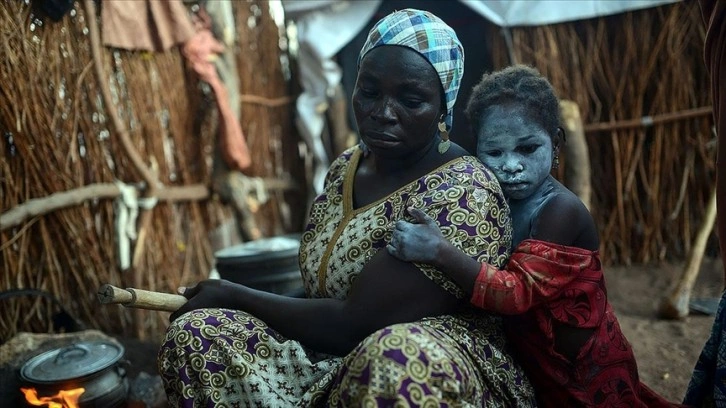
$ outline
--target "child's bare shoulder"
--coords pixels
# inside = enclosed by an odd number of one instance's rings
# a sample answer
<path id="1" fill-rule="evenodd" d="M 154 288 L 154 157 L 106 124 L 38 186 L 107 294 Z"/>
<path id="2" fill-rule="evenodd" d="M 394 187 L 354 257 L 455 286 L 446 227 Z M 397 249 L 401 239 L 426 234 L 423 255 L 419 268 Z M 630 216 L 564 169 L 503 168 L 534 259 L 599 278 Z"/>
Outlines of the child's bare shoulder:
<path id="1" fill-rule="evenodd" d="M 539 213 L 532 232 L 533 238 L 552 242 L 563 245 L 580 247 L 586 249 L 596 250 L 599 246 L 599 239 L 593 217 L 582 201 L 572 192 L 557 181 L 555 187 L 556 191 L 544 205 Z"/>

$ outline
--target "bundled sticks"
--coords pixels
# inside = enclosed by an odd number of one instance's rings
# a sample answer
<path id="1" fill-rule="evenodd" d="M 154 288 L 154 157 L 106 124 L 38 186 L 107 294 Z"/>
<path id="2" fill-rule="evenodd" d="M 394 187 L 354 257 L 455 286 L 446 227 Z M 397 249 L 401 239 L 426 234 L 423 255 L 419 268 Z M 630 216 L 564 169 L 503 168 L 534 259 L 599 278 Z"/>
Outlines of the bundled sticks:
<path id="1" fill-rule="evenodd" d="M 142 160 L 165 186 L 211 185 L 212 155 L 216 141 L 216 109 L 177 50 L 155 54 L 103 49 L 103 62 L 108 78 L 97 78 L 88 37 L 88 20 L 81 2 L 58 24 L 36 18 L 27 2 L 9 1 L 0 7 L 0 211 L 4 212 L 28 200 L 97 183 L 140 183 L 143 179 L 130 161 L 110 123 L 110 109 L 117 109 Z M 33 218 L 0 232 L 0 288 L 35 288 L 53 293 L 79 320 L 109 333 L 139 337 L 159 335 L 167 323 L 158 313 L 99 307 L 96 297 L 86 289 L 99 287 L 102 282 L 163 292 L 205 278 L 214 259 L 206 234 L 231 214 L 216 198 L 202 202 L 159 202 L 139 226 L 132 270 L 119 270 L 112 199 L 98 199 Z M 585 125 L 629 120 L 710 106 L 707 77 L 702 59 L 704 33 L 696 2 L 681 2 L 608 17 L 541 27 L 512 28 L 512 50 L 508 50 L 498 28 L 491 25 L 492 50 L 496 68 L 515 62 L 532 64 L 551 80 L 562 98 L 577 101 Z M 586 134 L 591 154 L 593 194 L 592 209 L 601 230 L 604 262 L 622 264 L 685 258 L 701 221 L 715 173 L 715 153 L 709 115 L 638 128 L 603 130 Z M 240 119 L 254 158 L 251 175 L 268 178 L 294 177 L 302 187 L 306 184 L 289 102 L 293 99 L 280 62 L 280 32 L 269 13 L 267 1 L 233 2 L 239 36 L 237 60 L 242 105 Z M 48 331 L 54 306 L 39 299 L 12 299 L 0 304 L 0 344 L 20 330 Z M 255 216 L 264 236 L 298 230 L 304 216 L 304 190 L 301 194 L 275 193 Z M 116 105 L 107 107 L 100 95 L 100 83 L 109 85 Z"/>
<path id="2" fill-rule="evenodd" d="M 26 2 L 11 1 L 0 7 L 0 213 L 33 199 L 94 184 L 108 185 L 116 180 L 145 189 L 144 180 L 120 142 L 110 118 L 112 108 L 120 116 L 141 159 L 164 186 L 211 185 L 212 153 L 216 144 L 216 106 L 211 96 L 205 91 L 176 48 L 164 53 L 145 53 L 101 48 L 102 64 L 107 76 L 100 79 L 94 64 L 88 17 L 82 0 L 59 22 L 43 21 Z M 157 313 L 121 308 L 99 308 L 95 294 L 87 291 L 106 282 L 164 292 L 206 278 L 214 261 L 207 233 L 231 216 L 230 210 L 216 198 L 186 202 L 160 201 L 151 209 L 142 210 L 132 251 L 133 267 L 125 271 L 119 270 L 112 198 L 102 197 L 27 220 L 0 232 L 0 290 L 15 288 L 42 289 L 55 295 L 72 314 L 87 325 L 110 333 L 141 338 L 160 335 L 168 322 Z M 265 100 L 290 99 L 288 86 L 280 67 L 279 33 L 264 1 L 233 2 L 242 43 L 239 58 L 249 63 L 239 66 L 242 89 L 232 91 L 255 95 Z M 297 154 L 299 137 L 292 126 L 289 104 L 266 106 L 243 103 L 241 123 L 256 159 L 249 175 L 267 179 L 282 179 L 289 175 L 301 186 L 306 185 Z M 50 331 L 54 305 L 39 298 L 13 298 L 0 304 L 0 344 L 19 331 Z M 282 193 L 275 193 L 255 216 L 266 234 L 289 232 L 281 220 Z M 100 90 L 102 83 L 110 88 L 114 106 L 106 104 Z M 248 25 L 248 17 L 256 20 L 256 26 Z"/>
<path id="3" fill-rule="evenodd" d="M 708 77 L 703 60 L 704 30 L 697 3 L 684 2 L 591 20 L 538 27 L 512 29 L 513 55 L 517 62 L 533 65 L 549 78 L 562 98 L 577 101 L 586 125 L 636 120 L 643 117 L 697 110 L 701 114 L 650 126 L 619 128 L 603 125 L 604 130 L 586 133 L 591 155 L 593 194 L 592 211 L 600 228 L 603 260 L 614 265 L 683 259 L 689 251 L 706 208 L 715 174 L 715 154 L 711 115 L 707 109 L 695 109 L 711 106 Z M 512 63 L 505 41 L 494 42 L 493 51 L 497 67 Z"/>

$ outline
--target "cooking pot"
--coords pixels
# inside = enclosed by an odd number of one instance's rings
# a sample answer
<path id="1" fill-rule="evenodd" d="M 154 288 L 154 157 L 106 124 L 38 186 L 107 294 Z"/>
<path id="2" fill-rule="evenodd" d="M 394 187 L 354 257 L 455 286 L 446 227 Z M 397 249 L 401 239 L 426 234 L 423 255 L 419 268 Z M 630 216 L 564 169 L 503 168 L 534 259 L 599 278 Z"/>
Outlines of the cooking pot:
<path id="1" fill-rule="evenodd" d="M 221 278 L 245 285 L 255 289 L 281 294 L 286 294 L 304 290 L 299 265 L 300 234 L 291 234 L 264 238 L 229 247 L 215 252 L 216 264 L 216 269 Z"/>
<path id="2" fill-rule="evenodd" d="M 47 351 L 28 360 L 21 368 L 19 374 L 22 382 L 28 387 L 35 388 L 40 396 L 48 396 L 55 395 L 58 391 L 79 388 L 86 389 L 78 401 L 79 406 L 83 408 L 99 407 L 108 408 L 115 408 L 125 405 L 129 386 L 126 376 L 125 361 L 121 360 L 124 354 L 124 348 L 118 344 L 102 341 L 84 341 L 68 346 Z"/>

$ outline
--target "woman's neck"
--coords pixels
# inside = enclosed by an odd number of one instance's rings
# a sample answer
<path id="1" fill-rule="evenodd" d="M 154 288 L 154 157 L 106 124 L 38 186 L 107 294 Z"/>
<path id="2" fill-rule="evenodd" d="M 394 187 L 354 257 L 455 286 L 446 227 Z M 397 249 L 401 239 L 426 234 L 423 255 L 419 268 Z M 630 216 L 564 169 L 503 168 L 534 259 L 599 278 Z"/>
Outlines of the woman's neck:
<path id="1" fill-rule="evenodd" d="M 374 153 L 370 155 L 370 169 L 375 173 L 384 176 L 403 173 L 411 171 L 428 162 L 437 151 L 435 147 L 439 143 L 439 138 L 437 135 L 430 143 L 423 148 L 404 157 L 387 157 L 380 155 Z"/>
<path id="2" fill-rule="evenodd" d="M 464 150 L 452 143 L 450 149 L 444 154 L 439 153 L 437 147 L 439 139 L 435 138 L 431 144 L 417 152 L 405 157 L 395 158 L 385 158 L 377 157 L 373 153 L 366 158 L 362 158 L 355 170 L 355 180 L 353 188 L 353 200 L 354 208 L 358 208 L 388 195 L 434 170 L 464 154 Z"/>

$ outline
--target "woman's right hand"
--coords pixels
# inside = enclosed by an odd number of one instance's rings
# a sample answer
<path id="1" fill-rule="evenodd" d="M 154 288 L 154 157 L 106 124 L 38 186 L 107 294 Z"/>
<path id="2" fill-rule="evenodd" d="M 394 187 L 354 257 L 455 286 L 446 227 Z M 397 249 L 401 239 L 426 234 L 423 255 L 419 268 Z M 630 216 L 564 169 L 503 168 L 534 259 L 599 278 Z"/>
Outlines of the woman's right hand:
<path id="1" fill-rule="evenodd" d="M 207 308 L 232 308 L 233 306 L 229 300 L 235 298 L 237 292 L 241 289 L 240 285 L 225 280 L 217 279 L 211 279 L 202 281 L 191 287 L 180 287 L 177 292 L 187 298 L 188 300 L 184 305 L 170 315 L 170 321 L 173 321 L 183 314 L 192 310 Z"/>
<path id="2" fill-rule="evenodd" d="M 387 247 L 388 253 L 401 260 L 409 262 L 419 262 L 429 264 L 436 266 L 442 246 L 446 245 L 448 242 L 441 232 L 437 224 L 434 220 L 421 210 L 414 208 L 409 208 L 408 211 L 414 219 L 415 223 L 400 220 L 396 222 L 391 241 Z"/>

